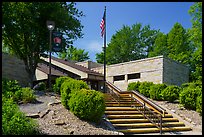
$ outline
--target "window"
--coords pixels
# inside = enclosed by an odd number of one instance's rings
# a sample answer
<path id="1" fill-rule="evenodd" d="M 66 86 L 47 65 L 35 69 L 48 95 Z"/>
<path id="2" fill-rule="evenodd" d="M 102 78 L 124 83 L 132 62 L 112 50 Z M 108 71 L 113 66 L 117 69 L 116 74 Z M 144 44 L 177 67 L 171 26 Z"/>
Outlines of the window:
<path id="1" fill-rule="evenodd" d="M 120 75 L 118 76 L 114 76 L 114 81 L 126 80 L 125 79 L 125 75 Z"/>
<path id="2" fill-rule="evenodd" d="M 128 74 L 128 80 L 131 79 L 139 79 L 140 77 L 140 73 L 135 73 L 133 74 Z"/>

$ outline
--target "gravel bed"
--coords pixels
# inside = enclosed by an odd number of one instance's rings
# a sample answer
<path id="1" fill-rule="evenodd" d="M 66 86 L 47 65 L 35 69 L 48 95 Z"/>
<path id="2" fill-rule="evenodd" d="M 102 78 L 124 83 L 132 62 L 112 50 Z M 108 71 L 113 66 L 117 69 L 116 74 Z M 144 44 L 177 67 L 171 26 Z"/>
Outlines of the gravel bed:
<path id="1" fill-rule="evenodd" d="M 39 128 L 42 133 L 46 135 L 123 135 L 123 133 L 117 132 L 114 128 L 109 125 L 107 121 L 103 117 L 99 123 L 89 122 L 81 120 L 73 114 L 73 113 L 66 109 L 64 107 L 61 103 L 60 98 L 58 95 L 51 93 L 35 92 L 35 93 L 37 97 L 37 102 L 33 103 L 21 104 L 19 106 L 21 111 L 25 112 L 27 116 L 31 117 L 36 120 L 39 125 Z"/>
<path id="2" fill-rule="evenodd" d="M 25 112 L 28 116 L 33 117 L 38 122 L 40 131 L 44 134 L 49 135 L 123 135 L 123 133 L 118 132 L 106 121 L 104 117 L 103 117 L 99 123 L 88 122 L 86 121 L 81 120 L 68 110 L 64 108 L 64 107 L 61 103 L 59 95 L 52 93 L 48 93 L 36 91 L 35 93 L 37 97 L 37 101 L 34 103 L 20 104 L 19 106 L 21 111 Z M 174 103 L 170 103 L 166 101 L 153 101 L 156 103 L 163 106 L 168 109 L 193 125 L 193 126 L 199 133 L 202 132 L 202 116 L 197 112 L 192 110 L 188 110 L 181 106 L 178 102 Z"/>

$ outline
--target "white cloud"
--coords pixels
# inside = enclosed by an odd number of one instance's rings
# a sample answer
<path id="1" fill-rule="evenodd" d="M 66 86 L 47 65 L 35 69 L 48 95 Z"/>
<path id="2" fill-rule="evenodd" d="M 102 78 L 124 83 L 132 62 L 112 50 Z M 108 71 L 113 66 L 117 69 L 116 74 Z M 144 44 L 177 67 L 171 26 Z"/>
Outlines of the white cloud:
<path id="1" fill-rule="evenodd" d="M 88 42 L 86 46 L 86 49 L 90 52 L 99 52 L 97 53 L 102 52 L 103 42 L 99 42 L 94 40 L 89 42 Z"/>

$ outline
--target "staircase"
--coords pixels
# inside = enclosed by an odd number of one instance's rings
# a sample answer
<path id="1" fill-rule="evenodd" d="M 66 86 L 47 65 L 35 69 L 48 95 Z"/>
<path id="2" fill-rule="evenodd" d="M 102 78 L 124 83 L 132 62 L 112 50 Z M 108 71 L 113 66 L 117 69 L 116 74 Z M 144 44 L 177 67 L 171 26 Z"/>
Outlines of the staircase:
<path id="1" fill-rule="evenodd" d="M 143 113 L 147 113 L 147 117 L 149 115 L 148 111 L 144 111 L 144 108 L 140 107 L 139 109 L 136 109 L 136 107 L 142 105 L 137 102 L 132 100 L 129 94 L 120 94 L 120 101 L 119 101 L 109 93 L 105 93 L 106 108 L 105 113 L 109 121 L 117 131 L 121 132 L 125 134 L 142 134 L 157 133 L 161 133 L 175 131 L 188 131 L 193 130 L 189 127 L 186 127 L 183 122 L 181 122 L 176 118 L 175 118 L 170 114 L 169 114 L 165 111 L 164 117 L 162 117 L 162 128 L 157 126 L 151 122 L 150 121 L 150 120 L 145 117 Z M 150 106 L 150 110 L 156 113 L 155 110 L 153 110 Z M 161 128 L 162 130 L 159 129 Z"/>

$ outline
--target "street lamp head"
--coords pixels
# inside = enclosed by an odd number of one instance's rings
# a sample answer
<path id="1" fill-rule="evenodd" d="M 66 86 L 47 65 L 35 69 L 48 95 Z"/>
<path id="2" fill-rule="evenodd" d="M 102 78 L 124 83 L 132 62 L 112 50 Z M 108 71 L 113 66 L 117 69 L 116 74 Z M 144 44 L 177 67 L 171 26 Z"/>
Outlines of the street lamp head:
<path id="1" fill-rule="evenodd" d="M 50 30 L 50 31 L 54 29 L 55 27 L 55 22 L 53 21 L 48 21 L 46 22 L 48 30 Z"/>

